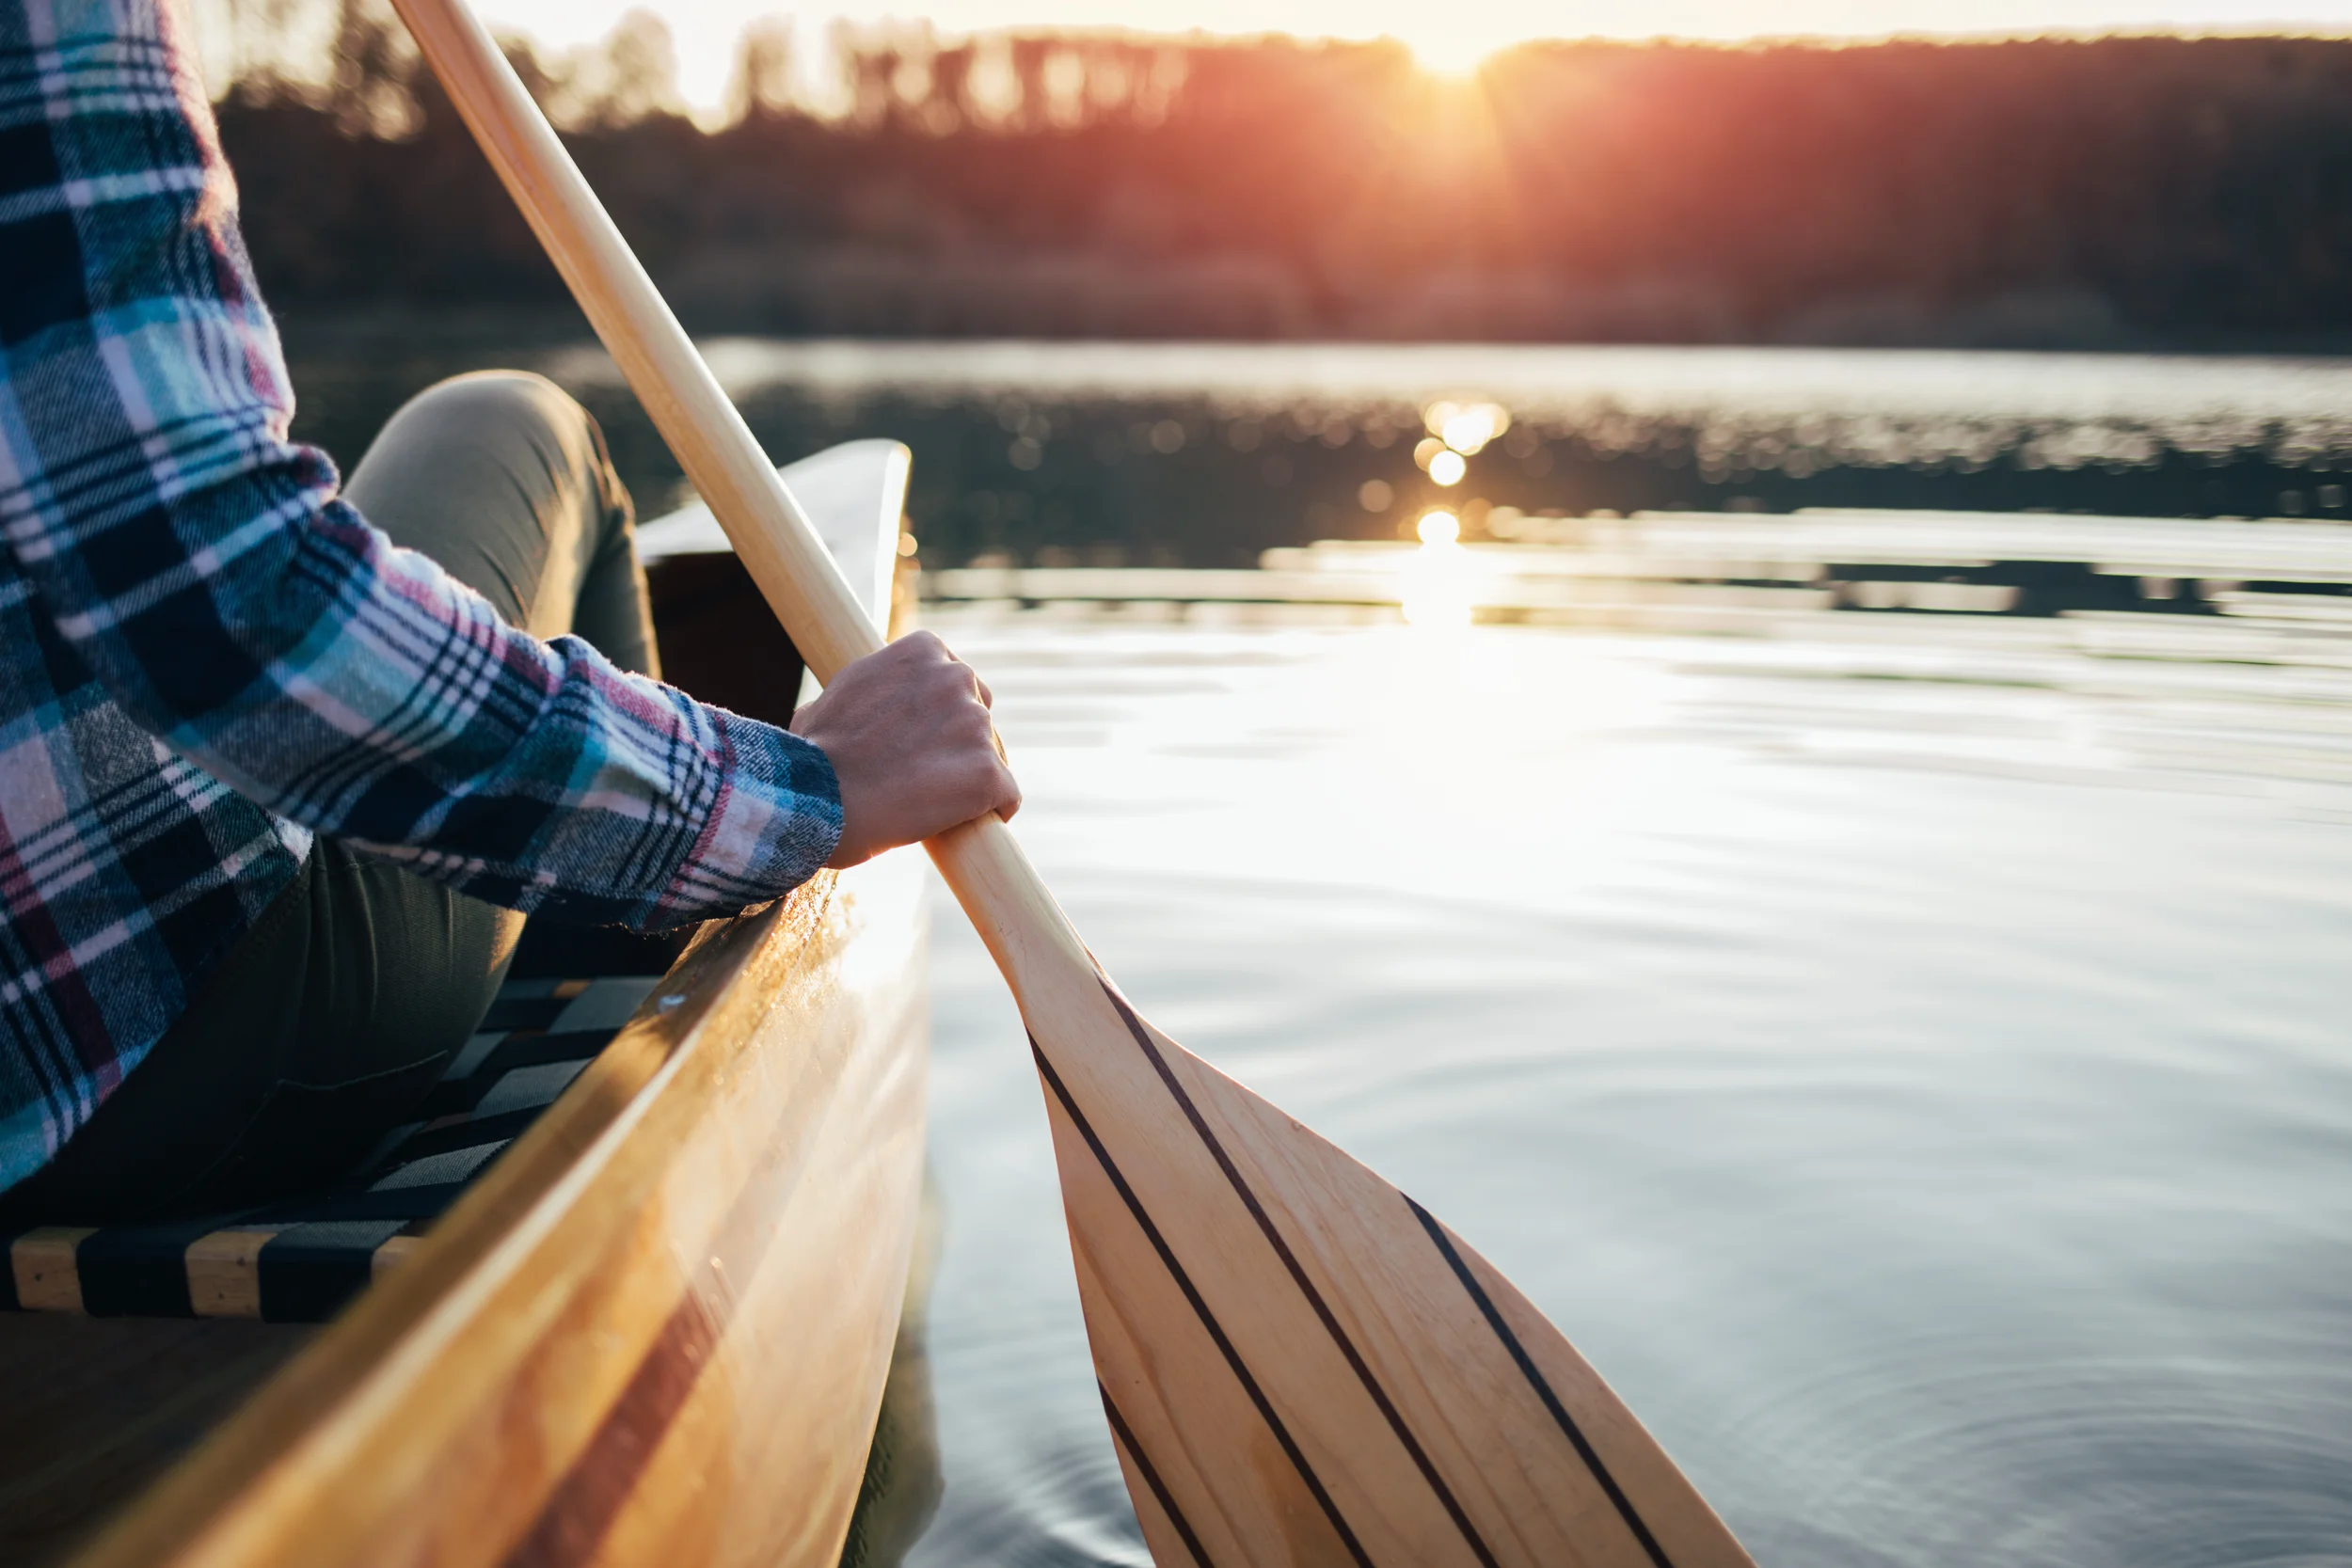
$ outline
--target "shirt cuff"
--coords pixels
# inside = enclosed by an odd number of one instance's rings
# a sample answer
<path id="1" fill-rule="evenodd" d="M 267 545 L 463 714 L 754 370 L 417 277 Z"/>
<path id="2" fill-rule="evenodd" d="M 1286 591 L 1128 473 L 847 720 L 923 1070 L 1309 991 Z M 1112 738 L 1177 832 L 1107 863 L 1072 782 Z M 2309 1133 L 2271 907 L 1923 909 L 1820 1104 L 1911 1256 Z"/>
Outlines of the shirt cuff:
<path id="1" fill-rule="evenodd" d="M 674 920 L 704 919 L 734 913 L 789 893 L 823 867 L 837 847 L 844 821 L 837 775 L 822 749 L 778 727 L 716 708 L 706 708 L 718 732 L 722 772 L 706 824 L 661 901 Z"/>

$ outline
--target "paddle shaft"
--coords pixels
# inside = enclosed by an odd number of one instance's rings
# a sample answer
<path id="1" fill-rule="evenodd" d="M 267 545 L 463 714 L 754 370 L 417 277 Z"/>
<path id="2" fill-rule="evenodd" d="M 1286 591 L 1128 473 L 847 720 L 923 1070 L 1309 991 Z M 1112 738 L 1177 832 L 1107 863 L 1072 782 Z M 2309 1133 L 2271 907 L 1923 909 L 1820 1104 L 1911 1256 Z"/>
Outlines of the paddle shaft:
<path id="1" fill-rule="evenodd" d="M 1158 1561 L 1215 1568 L 1754 1568 L 1745 1552 L 1639 1423 L 1535 1307 L 1432 1216 L 1362 1165 L 1150 1027 L 1111 987 L 1002 822 L 992 816 L 933 838 L 927 847 L 1007 977 L 1023 1014 L 1044 1087 L 1100 1391 L 1143 1532 Z M 421 47 L 627 377 L 820 680 L 882 643 L 819 540 L 496 46 L 460 0 L 393 0 Z"/>
<path id="2" fill-rule="evenodd" d="M 820 682 L 884 642 L 817 532 L 489 34 L 462 0 L 393 0 L 395 8 L 644 407 L 729 538 L 739 559 Z M 1037 968 L 1094 970 L 1085 946 L 1002 820 L 990 816 L 933 838 L 925 846 L 1027 1010 Z"/>

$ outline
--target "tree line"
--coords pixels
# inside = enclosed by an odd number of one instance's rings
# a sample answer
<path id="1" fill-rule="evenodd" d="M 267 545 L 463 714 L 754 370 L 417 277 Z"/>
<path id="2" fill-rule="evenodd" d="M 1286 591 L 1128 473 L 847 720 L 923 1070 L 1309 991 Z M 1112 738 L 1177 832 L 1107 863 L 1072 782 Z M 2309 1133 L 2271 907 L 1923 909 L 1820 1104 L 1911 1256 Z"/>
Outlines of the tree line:
<path id="1" fill-rule="evenodd" d="M 2274 37 L 1750 46 L 1568 42 L 1521 45 L 1461 81 L 1429 76 L 1400 44 L 1007 35 L 942 44 L 920 31 L 841 38 L 833 98 L 814 101 L 785 33 L 747 33 L 725 121 L 699 124 L 679 107 L 660 24 L 638 15 L 593 55 L 516 59 L 621 225 L 691 325 L 705 329 L 791 333 L 2116 345 L 2333 344 L 2352 335 L 2352 41 Z M 306 81 L 262 69 L 244 74 L 219 109 L 256 264 L 274 300 L 301 311 L 558 307 L 562 289 L 414 55 L 372 0 L 344 0 L 330 65 Z"/>

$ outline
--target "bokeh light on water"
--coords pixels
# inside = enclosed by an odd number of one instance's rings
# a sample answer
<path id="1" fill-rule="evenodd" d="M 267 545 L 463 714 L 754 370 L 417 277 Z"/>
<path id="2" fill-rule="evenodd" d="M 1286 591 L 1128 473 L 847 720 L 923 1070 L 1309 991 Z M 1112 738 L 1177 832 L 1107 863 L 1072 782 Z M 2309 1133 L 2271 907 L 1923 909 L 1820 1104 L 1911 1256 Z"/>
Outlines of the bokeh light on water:
<path id="1" fill-rule="evenodd" d="M 1251 566 L 1263 549 L 1331 538 L 1402 540 L 1431 505 L 1456 512 L 1469 537 L 1502 537 L 1523 518 L 1660 509 L 1750 512 L 1857 506 L 2140 515 L 2352 517 L 2352 367 L 2320 360 L 1962 353 L 1398 344 L 794 342 L 732 338 L 706 344 L 714 367 L 760 440 L 782 459 L 860 436 L 892 436 L 917 451 L 909 510 L 929 565 Z M 449 372 L 503 361 L 547 372 L 597 413 L 643 515 L 683 501 L 679 470 L 599 349 L 335 341 L 294 342 L 299 435 L 324 443 L 347 468 L 400 400 Z"/>

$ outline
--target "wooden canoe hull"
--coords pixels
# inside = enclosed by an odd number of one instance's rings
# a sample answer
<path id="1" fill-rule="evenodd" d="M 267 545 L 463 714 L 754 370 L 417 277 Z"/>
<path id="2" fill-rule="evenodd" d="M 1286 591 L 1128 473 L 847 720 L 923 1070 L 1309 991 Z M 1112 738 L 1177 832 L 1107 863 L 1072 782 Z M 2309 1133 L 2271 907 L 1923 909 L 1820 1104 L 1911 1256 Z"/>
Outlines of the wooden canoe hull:
<path id="1" fill-rule="evenodd" d="M 697 944 L 648 1007 L 401 1269 L 382 1280 L 81 1560 L 87 1568 L 137 1564 L 285 1564 L 832 1563 L 847 1528 L 897 1324 L 918 1196 L 925 1079 L 919 862 L 900 855 L 818 883 Z"/>
<path id="2" fill-rule="evenodd" d="M 543 1565 L 646 1563 L 832 1568 L 850 1525 L 897 1335 L 919 1213 L 928 1054 L 925 862 L 902 849 L 844 874 L 824 873 L 776 905 L 705 930 L 632 1021 L 421 1242 L 79 1555 L 77 1568 L 324 1568 L 324 1564 Z M 901 448 L 862 503 L 879 549 L 896 542 Z"/>

